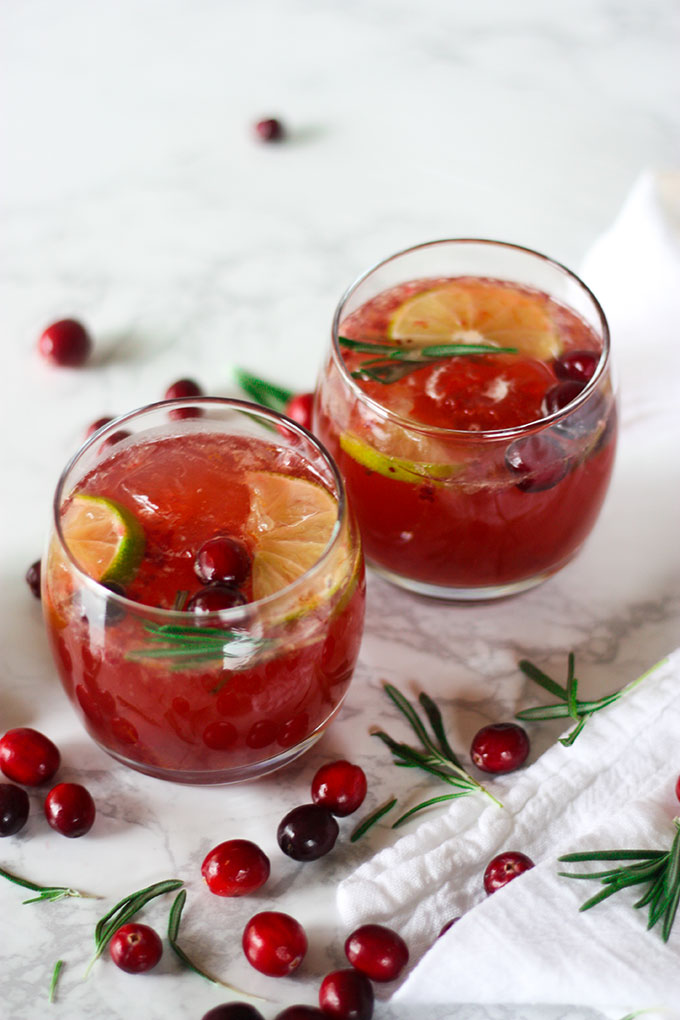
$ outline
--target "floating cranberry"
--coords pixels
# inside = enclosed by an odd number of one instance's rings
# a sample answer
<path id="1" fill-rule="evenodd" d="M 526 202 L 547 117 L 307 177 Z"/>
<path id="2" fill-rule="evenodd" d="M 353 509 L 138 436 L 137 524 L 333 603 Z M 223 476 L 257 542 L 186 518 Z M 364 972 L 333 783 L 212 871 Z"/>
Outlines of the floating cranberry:
<path id="1" fill-rule="evenodd" d="M 277 1014 L 274 1020 L 328 1020 L 328 1014 L 324 1012 L 316 1007 L 307 1005 L 292 1005 Z"/>
<path id="2" fill-rule="evenodd" d="M 41 560 L 36 560 L 28 569 L 25 575 L 25 579 L 31 591 L 35 598 L 40 599 L 41 597 Z"/>
<path id="3" fill-rule="evenodd" d="M 543 409 L 545 414 L 548 415 L 562 410 L 574 400 L 581 393 L 584 388 L 584 383 L 571 380 L 565 380 L 557 384 L 548 390 L 543 399 Z"/>
<path id="4" fill-rule="evenodd" d="M 176 381 L 168 387 L 164 395 L 164 399 L 189 399 L 203 396 L 203 392 L 200 386 L 193 380 L 185 378 Z M 175 408 L 169 411 L 170 418 L 174 420 L 179 420 L 201 416 L 202 412 L 200 408 L 192 407 L 185 408 Z"/>
<path id="5" fill-rule="evenodd" d="M 340 760 L 322 765 L 313 778 L 311 790 L 314 803 L 324 805 L 333 815 L 344 817 L 356 811 L 365 799 L 367 788 L 367 782 L 365 774 L 361 768 L 345 760 Z"/>
<path id="6" fill-rule="evenodd" d="M 253 916 L 248 922 L 243 932 L 242 943 L 245 954 L 251 965 L 260 972 L 269 976 L 278 977 L 289 975 L 300 966 L 307 950 L 307 940 L 305 932 L 301 924 L 291 916 L 281 912 L 271 911 L 264 911 Z"/>
<path id="7" fill-rule="evenodd" d="M 389 928 L 376 924 L 365 924 L 354 931 L 345 942 L 345 953 L 352 966 L 363 973 L 372 980 L 378 982 L 387 982 L 395 980 L 401 973 L 409 960 L 408 948 L 402 937 Z"/>
<path id="8" fill-rule="evenodd" d="M 479 730 L 473 739 L 470 752 L 474 764 L 484 772 L 500 774 L 513 771 L 521 766 L 527 758 L 530 750 L 529 740 L 524 728 L 514 723 L 499 723 L 486 726 Z"/>
<path id="9" fill-rule="evenodd" d="M 12 781 L 24 785 L 35 786 L 48 781 L 55 775 L 60 763 L 60 754 L 55 744 L 40 732 L 28 727 L 21 727 L 7 731 L 0 741 L 0 769 Z"/>
<path id="10" fill-rule="evenodd" d="M 202 1018 L 202 1020 L 263 1020 L 262 1014 L 253 1006 L 245 1003 L 234 1002 L 220 1005 L 219 1005 L 208 1011 Z"/>
<path id="11" fill-rule="evenodd" d="M 446 932 L 452 928 L 455 923 L 460 920 L 460 916 L 458 916 L 451 919 L 444 924 L 441 929 L 438 935 L 438 938 L 441 938 Z"/>
<path id="12" fill-rule="evenodd" d="M 255 131 L 257 135 L 262 141 L 269 142 L 281 141 L 284 138 L 285 132 L 282 122 L 276 118 L 267 118 L 259 121 L 255 124 Z"/>
<path id="13" fill-rule="evenodd" d="M 161 939 L 154 929 L 147 925 L 133 922 L 124 925 L 115 932 L 110 943 L 110 955 L 116 965 L 125 972 L 133 974 L 147 972 L 157 965 L 162 955 L 163 948 Z"/>
<path id="14" fill-rule="evenodd" d="M 185 610 L 199 615 L 207 613 L 228 610 L 246 603 L 246 599 L 238 588 L 216 582 L 201 589 L 186 602 Z"/>
<path id="15" fill-rule="evenodd" d="M 520 875 L 534 867 L 533 861 L 526 855 L 517 851 L 507 851 L 496 856 L 490 861 L 484 873 L 484 887 L 487 894 L 492 894 Z"/>
<path id="16" fill-rule="evenodd" d="M 63 835 L 70 838 L 77 838 L 87 833 L 91 828 L 95 820 L 96 810 L 94 801 L 87 789 L 80 784 L 72 783 L 59 783 L 47 795 L 44 806 L 45 815 L 50 826 Z"/>
<path id="17" fill-rule="evenodd" d="M 270 862 L 265 853 L 253 842 L 243 839 L 233 839 L 221 843 L 212 849 L 204 859 L 201 870 L 203 877 L 211 892 L 219 896 L 234 897 L 250 894 L 264 885 L 270 875 Z"/>
<path id="18" fill-rule="evenodd" d="M 197 575 L 203 583 L 219 582 L 236 586 L 241 585 L 249 575 L 251 567 L 251 560 L 249 552 L 243 543 L 237 539 L 228 535 L 217 535 L 205 542 L 199 549 L 195 559 L 194 568 Z"/>
<path id="19" fill-rule="evenodd" d="M 600 352 L 585 350 L 574 350 L 566 352 L 553 361 L 553 369 L 558 379 L 563 380 L 570 380 L 582 383 L 588 382 L 595 372 L 600 359 Z"/>
<path id="20" fill-rule="evenodd" d="M 283 818 L 278 827 L 277 838 L 281 850 L 294 860 L 306 862 L 318 859 L 333 848 L 339 832 L 338 823 L 327 808 L 318 804 L 305 804 L 293 809 Z"/>
<path id="21" fill-rule="evenodd" d="M 308 392 L 295 395 L 289 399 L 286 405 L 285 410 L 286 415 L 307 429 L 311 429 L 312 421 L 312 415 L 314 396 L 314 392 Z"/>
<path id="22" fill-rule="evenodd" d="M 27 821 L 29 810 L 29 799 L 25 790 L 18 786 L 7 783 L 0 783 L 0 837 L 10 836 L 21 830 Z"/>
<path id="23" fill-rule="evenodd" d="M 371 1020 L 374 1004 L 374 995 L 371 983 L 365 975 L 354 969 L 342 969 L 327 974 L 321 985 L 319 993 L 319 1005 L 325 1013 L 340 1020 Z"/>
<path id="24" fill-rule="evenodd" d="M 517 477 L 516 487 L 524 492 L 533 493 L 547 490 L 558 484 L 566 475 L 570 466 L 569 458 L 559 441 L 547 433 L 539 433 L 516 440 L 508 446 L 505 456 L 505 463 L 510 472 Z"/>
<path id="25" fill-rule="evenodd" d="M 114 419 L 109 416 L 103 416 L 93 421 L 87 428 L 85 433 L 85 437 L 88 438 L 98 431 Z"/>
<path id="26" fill-rule="evenodd" d="M 80 322 L 72 319 L 65 319 L 56 322 L 47 327 L 39 339 L 38 347 L 41 354 L 49 361 L 54 364 L 65 367 L 79 367 L 87 360 L 92 348 L 92 341 L 88 332 Z"/>

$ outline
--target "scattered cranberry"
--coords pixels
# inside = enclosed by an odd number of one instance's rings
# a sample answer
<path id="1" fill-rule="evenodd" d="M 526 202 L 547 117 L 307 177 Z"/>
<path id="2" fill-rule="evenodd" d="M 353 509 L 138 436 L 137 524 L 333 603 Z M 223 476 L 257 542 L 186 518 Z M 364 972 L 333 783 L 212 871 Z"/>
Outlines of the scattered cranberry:
<path id="1" fill-rule="evenodd" d="M 274 1020 L 327 1020 L 329 1015 L 316 1007 L 307 1005 L 292 1005 L 277 1014 Z"/>
<path id="2" fill-rule="evenodd" d="M 547 391 L 543 399 L 543 409 L 545 414 L 548 415 L 562 410 L 575 399 L 581 393 L 584 388 L 584 383 L 571 380 L 566 380 L 558 383 Z"/>
<path id="3" fill-rule="evenodd" d="M 59 783 L 47 795 L 44 807 L 46 818 L 51 827 L 65 836 L 71 838 L 77 838 L 87 833 L 91 828 L 94 822 L 96 813 L 95 803 L 86 788 L 79 784 L 73 783 Z"/>
<path id="4" fill-rule="evenodd" d="M 312 415 L 314 396 L 314 392 L 308 392 L 295 395 L 287 402 L 285 409 L 286 415 L 307 429 L 311 429 L 312 421 Z"/>
<path id="5" fill-rule="evenodd" d="M 147 925 L 133 922 L 124 925 L 117 930 L 110 941 L 110 955 L 114 962 L 119 968 L 128 973 L 144 973 L 156 966 L 162 955 L 163 948 L 161 939 L 154 929 Z"/>
<path id="6" fill-rule="evenodd" d="M 227 610 L 245 604 L 246 599 L 238 588 L 216 582 L 201 589 L 186 602 L 185 610 L 201 615 L 207 613 Z"/>
<path id="7" fill-rule="evenodd" d="M 92 341 L 88 333 L 81 323 L 72 319 L 65 319 L 56 322 L 47 327 L 40 337 L 38 345 L 40 353 L 49 361 L 59 366 L 74 367 L 81 366 L 87 360 L 92 348 Z"/>
<path id="8" fill-rule="evenodd" d="M 588 382 L 595 372 L 600 359 L 600 354 L 594 351 L 584 350 L 572 350 L 565 353 L 554 360 L 553 367 L 556 377 L 561 380 L 570 380 L 582 383 Z"/>
<path id="9" fill-rule="evenodd" d="M 367 782 L 365 774 L 361 768 L 345 760 L 340 760 L 321 766 L 313 778 L 311 790 L 314 803 L 322 805 L 336 816 L 344 817 L 356 811 L 364 800 L 367 790 Z"/>
<path id="10" fill-rule="evenodd" d="M 446 932 L 452 928 L 455 923 L 460 920 L 460 916 L 458 916 L 451 919 L 444 924 L 441 929 L 438 935 L 438 938 L 441 938 Z"/>
<path id="11" fill-rule="evenodd" d="M 545 491 L 557 485 L 566 475 L 570 466 L 570 461 L 559 441 L 547 433 L 540 433 L 516 440 L 508 446 L 505 456 L 506 467 L 519 478 L 515 486 L 522 491 L 531 493 Z"/>
<path id="12" fill-rule="evenodd" d="M 37 560 L 27 569 L 25 576 L 26 581 L 31 591 L 35 598 L 40 599 L 41 597 L 41 560 Z"/>
<path id="13" fill-rule="evenodd" d="M 242 943 L 245 954 L 251 965 L 260 972 L 273 977 L 287 976 L 299 967 L 307 951 L 307 938 L 302 925 L 290 915 L 274 911 L 264 911 L 253 916 L 248 922 L 243 932 Z"/>
<path id="14" fill-rule="evenodd" d="M 402 937 L 389 928 L 376 924 L 365 924 L 354 931 L 345 941 L 345 953 L 351 965 L 374 981 L 379 982 L 393 981 L 399 976 L 409 960 L 408 948 Z"/>
<path id="15" fill-rule="evenodd" d="M 492 894 L 523 873 L 534 867 L 533 861 L 525 854 L 515 851 L 508 851 L 498 855 L 491 860 L 484 873 L 484 887 L 487 894 Z"/>
<path id="16" fill-rule="evenodd" d="M 329 973 L 322 982 L 319 993 L 319 1005 L 325 1013 L 340 1020 L 370 1020 L 373 1014 L 374 996 L 372 985 L 365 975 L 354 969 L 343 969 Z"/>
<path id="17" fill-rule="evenodd" d="M 25 790 L 18 786 L 3 782 L 0 786 L 0 837 L 10 836 L 19 831 L 26 823 L 29 812 L 29 799 Z"/>
<path id="18" fill-rule="evenodd" d="M 253 1006 L 245 1003 L 234 1002 L 220 1005 L 219 1005 L 210 1010 L 203 1016 L 202 1020 L 263 1020 L 262 1014 Z"/>
<path id="19" fill-rule="evenodd" d="M 196 574 L 203 583 L 220 582 L 230 585 L 241 585 L 249 575 L 251 567 L 251 560 L 249 552 L 242 542 L 228 535 L 218 535 L 206 541 L 200 548 L 196 556 L 194 567 Z"/>
<path id="20" fill-rule="evenodd" d="M 528 736 L 522 727 L 514 723 L 499 723 L 486 726 L 479 730 L 473 739 L 470 752 L 474 764 L 484 772 L 501 774 L 513 771 L 521 766 L 527 759 L 530 748 Z"/>
<path id="21" fill-rule="evenodd" d="M 279 141 L 283 139 L 285 134 L 283 124 L 277 118 L 268 118 L 258 121 L 255 125 L 255 131 L 257 135 L 262 141 L 269 142 Z"/>
<path id="22" fill-rule="evenodd" d="M 318 804 L 304 804 L 289 811 L 279 824 L 277 832 L 277 840 L 282 851 L 294 860 L 305 862 L 318 859 L 332 849 L 338 836 L 339 828 L 337 821 L 326 807 Z"/>
<path id="23" fill-rule="evenodd" d="M 48 781 L 55 775 L 60 763 L 60 754 L 54 743 L 41 733 L 31 728 L 22 727 L 7 731 L 0 741 L 0 769 L 12 781 L 23 785 L 34 786 Z"/>
<path id="24" fill-rule="evenodd" d="M 114 419 L 109 416 L 103 416 L 93 421 L 87 428 L 85 435 L 87 439 Z"/>
<path id="25" fill-rule="evenodd" d="M 270 863 L 268 857 L 256 844 L 244 839 L 233 839 L 221 843 L 211 850 L 204 859 L 201 870 L 203 877 L 211 892 L 219 896 L 234 897 L 250 894 L 264 885 L 270 875 Z"/>
<path id="26" fill-rule="evenodd" d="M 164 399 L 176 399 L 180 398 L 187 399 L 204 396 L 201 387 L 194 381 L 186 378 L 178 380 L 169 386 L 164 395 Z M 190 407 L 185 408 L 175 408 L 169 412 L 170 419 L 177 420 L 196 417 L 200 417 L 202 413 L 200 408 Z"/>

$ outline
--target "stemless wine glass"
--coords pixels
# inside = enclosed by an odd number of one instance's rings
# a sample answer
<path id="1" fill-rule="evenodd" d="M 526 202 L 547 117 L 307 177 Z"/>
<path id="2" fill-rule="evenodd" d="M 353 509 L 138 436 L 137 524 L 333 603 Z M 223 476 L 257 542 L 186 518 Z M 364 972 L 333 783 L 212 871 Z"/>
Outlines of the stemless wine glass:
<path id="1" fill-rule="evenodd" d="M 362 635 L 365 589 L 360 541 L 341 478 L 327 451 L 311 434 L 287 418 L 242 401 L 205 398 L 156 403 L 115 420 L 91 437 L 66 466 L 56 489 L 53 524 L 43 571 L 43 605 L 49 639 L 64 689 L 92 738 L 117 761 L 149 775 L 182 783 L 213 784 L 249 779 L 285 765 L 313 745 L 339 710 L 348 689 Z M 236 527 L 252 559 L 252 589 L 245 603 L 242 589 L 195 576 L 199 543 Z M 99 552 L 108 544 L 116 549 L 113 560 Z"/>
<path id="2" fill-rule="evenodd" d="M 578 277 L 557 262 L 523 247 L 489 240 L 459 239 L 426 243 L 392 256 L 362 275 L 343 296 L 334 317 L 331 349 L 318 384 L 313 427 L 339 464 L 358 520 L 367 561 L 388 580 L 418 593 L 453 600 L 484 600 L 521 592 L 552 576 L 576 554 L 594 525 L 609 484 L 616 443 L 616 403 L 611 371 L 609 327 L 597 299 Z M 504 425 L 500 410 L 512 401 L 528 410 L 510 427 Z M 475 417 L 481 406 L 490 424 L 480 427 Z M 463 344 L 463 354 L 452 355 L 452 344 Z M 489 346 L 514 352 L 488 351 Z"/>

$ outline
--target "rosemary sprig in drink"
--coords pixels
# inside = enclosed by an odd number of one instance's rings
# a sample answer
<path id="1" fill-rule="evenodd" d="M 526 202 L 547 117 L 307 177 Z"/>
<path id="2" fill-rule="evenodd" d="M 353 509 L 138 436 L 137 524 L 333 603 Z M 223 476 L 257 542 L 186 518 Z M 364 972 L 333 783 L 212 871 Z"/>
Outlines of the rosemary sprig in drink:
<path id="1" fill-rule="evenodd" d="M 196 626 L 190 627 L 168 624 L 160 625 L 146 622 L 145 629 L 149 636 L 149 643 L 141 648 L 133 649 L 126 653 L 126 659 L 134 661 L 157 659 L 168 662 L 171 670 L 175 671 L 200 666 L 207 662 L 234 659 L 241 659 L 259 649 L 267 643 L 265 639 L 255 639 L 250 635 L 234 630 Z"/>
<path id="2" fill-rule="evenodd" d="M 524 659 L 520 660 L 519 667 L 524 674 L 560 700 L 558 703 L 526 709 L 516 713 L 515 718 L 526 721 L 570 717 L 577 723 L 567 736 L 560 738 L 560 743 L 570 747 L 583 729 L 589 718 L 596 712 L 619 700 L 623 695 L 631 691 L 667 660 L 661 660 L 640 676 L 618 691 L 594 701 L 579 701 L 577 695 L 579 682 L 574 673 L 574 652 L 569 652 L 566 685 L 562 685 L 553 679 L 528 660 Z"/>
<path id="3" fill-rule="evenodd" d="M 427 364 L 459 356 L 517 353 L 517 348 L 481 343 L 460 343 L 434 344 L 422 346 L 403 346 L 403 344 L 373 343 L 351 339 L 340 335 L 337 340 L 342 347 L 361 353 L 379 354 L 376 358 L 366 361 L 357 369 L 351 373 L 353 378 L 369 380 L 387 384 L 392 383 Z"/>
<path id="4" fill-rule="evenodd" d="M 0 875 L 15 884 L 40 894 L 23 901 L 24 904 L 43 901 L 54 902 L 68 897 L 83 898 L 87 898 L 88 894 L 82 893 L 74 889 L 68 887 L 50 886 L 43 886 L 9 872 L 0 867 Z"/>
<path id="5" fill-rule="evenodd" d="M 397 828 L 416 813 L 430 806 L 474 793 L 483 793 L 498 805 L 503 806 L 486 788 L 467 773 L 447 740 L 440 711 L 434 702 L 424 692 L 419 695 L 419 702 L 432 731 L 432 736 L 417 711 L 403 694 L 391 684 L 384 684 L 385 692 L 409 723 L 422 745 L 421 750 L 395 740 L 382 730 L 373 730 L 372 734 L 380 739 L 392 752 L 396 765 L 403 767 L 418 768 L 455 788 L 457 792 L 431 798 L 408 810 L 393 823 L 392 828 Z"/>
<path id="6" fill-rule="evenodd" d="M 635 885 L 647 885 L 642 897 L 633 905 L 637 909 L 648 906 L 648 931 L 663 918 L 661 937 L 668 942 L 680 900 L 680 818 L 674 818 L 676 832 L 669 851 L 645 850 L 607 850 L 567 854 L 560 857 L 559 861 L 564 863 L 629 861 L 634 862 L 598 872 L 588 873 L 559 872 L 560 876 L 577 879 L 600 879 L 604 888 L 581 905 L 581 912 L 589 909 L 625 888 Z"/>

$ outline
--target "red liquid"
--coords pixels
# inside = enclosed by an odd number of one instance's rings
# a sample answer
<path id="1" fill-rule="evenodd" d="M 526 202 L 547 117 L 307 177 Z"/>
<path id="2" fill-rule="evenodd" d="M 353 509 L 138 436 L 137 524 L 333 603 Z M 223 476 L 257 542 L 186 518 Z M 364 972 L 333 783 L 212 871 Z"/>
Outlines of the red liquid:
<path id="1" fill-rule="evenodd" d="M 185 667 L 180 660 L 130 657 L 151 646 L 145 622 L 166 623 L 146 606 L 172 607 L 178 590 L 195 591 L 202 586 L 193 569 L 195 554 L 205 540 L 225 531 L 253 549 L 258 537 L 248 533 L 250 498 L 246 472 L 262 470 L 319 481 L 295 452 L 254 440 L 201 432 L 134 446 L 111 456 L 80 483 L 78 491 L 114 499 L 134 512 L 145 530 L 146 544 L 143 561 L 126 590 L 127 597 L 141 603 L 138 608 L 111 604 L 107 616 L 102 588 L 85 585 L 76 572 L 67 570 L 53 542 L 47 575 L 45 606 L 49 637 L 64 686 L 92 737 L 115 756 L 141 770 L 186 782 L 215 782 L 268 770 L 298 746 L 314 740 L 336 713 L 347 690 L 358 652 L 364 612 L 364 584 L 360 553 L 348 523 L 347 554 L 340 565 L 336 558 L 331 593 L 304 602 L 286 601 L 280 612 L 246 607 L 247 620 L 221 624 L 263 641 L 237 667 L 222 657 Z M 195 618 L 186 613 L 178 622 L 192 627 Z"/>
<path id="2" fill-rule="evenodd" d="M 315 430 L 335 458 L 344 477 L 359 523 L 366 555 L 378 568 L 426 586 L 480 591 L 516 586 L 556 571 L 574 555 L 594 525 L 608 486 L 614 457 L 616 429 L 614 400 L 606 373 L 588 401 L 560 424 L 541 428 L 546 395 L 559 381 L 551 358 L 535 358 L 522 353 L 451 357 L 417 369 L 390 384 L 356 377 L 352 382 L 369 398 L 399 417 L 394 419 L 361 400 L 332 356 L 320 383 L 316 407 Z M 345 318 L 338 333 L 351 339 L 385 343 L 394 311 L 409 297 L 446 281 L 420 280 L 384 292 Z M 510 293 L 534 296 L 559 338 L 559 353 L 574 350 L 600 351 L 601 343 L 587 324 L 573 312 L 540 293 L 502 284 Z M 531 422 L 538 423 L 533 431 L 542 437 L 550 484 L 541 488 L 534 474 L 525 480 L 507 465 L 513 437 L 492 436 L 493 431 L 518 428 Z M 374 354 L 341 349 L 345 367 L 350 374 L 375 358 Z M 470 279 L 473 288 L 499 282 Z"/>

